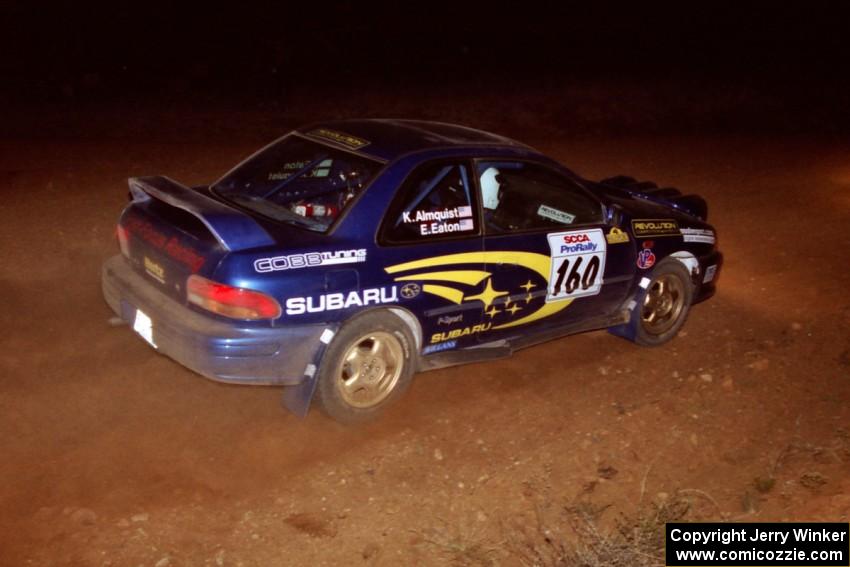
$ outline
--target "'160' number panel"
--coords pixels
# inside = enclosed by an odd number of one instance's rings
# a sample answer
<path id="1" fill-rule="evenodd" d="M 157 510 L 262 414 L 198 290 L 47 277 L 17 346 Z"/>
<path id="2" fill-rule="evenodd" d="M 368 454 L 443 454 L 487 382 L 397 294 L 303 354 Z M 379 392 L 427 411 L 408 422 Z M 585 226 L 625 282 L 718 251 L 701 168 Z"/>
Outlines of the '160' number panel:
<path id="1" fill-rule="evenodd" d="M 546 301 L 549 302 L 595 295 L 600 292 L 604 274 L 606 251 L 606 241 L 601 228 L 548 234 L 548 240 L 550 248 L 551 262 L 549 284 Z"/>

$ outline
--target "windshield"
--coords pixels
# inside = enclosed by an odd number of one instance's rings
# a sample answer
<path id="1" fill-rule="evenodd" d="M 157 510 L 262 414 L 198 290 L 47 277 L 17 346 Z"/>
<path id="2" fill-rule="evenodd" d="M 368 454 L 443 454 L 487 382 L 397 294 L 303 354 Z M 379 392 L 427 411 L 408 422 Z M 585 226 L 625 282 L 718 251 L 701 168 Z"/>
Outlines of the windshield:
<path id="1" fill-rule="evenodd" d="M 316 231 L 326 231 L 353 198 L 369 183 L 382 164 L 373 160 L 295 136 L 287 136 L 244 162 L 213 186 L 213 190 L 224 199 L 276 220 L 293 224 Z"/>

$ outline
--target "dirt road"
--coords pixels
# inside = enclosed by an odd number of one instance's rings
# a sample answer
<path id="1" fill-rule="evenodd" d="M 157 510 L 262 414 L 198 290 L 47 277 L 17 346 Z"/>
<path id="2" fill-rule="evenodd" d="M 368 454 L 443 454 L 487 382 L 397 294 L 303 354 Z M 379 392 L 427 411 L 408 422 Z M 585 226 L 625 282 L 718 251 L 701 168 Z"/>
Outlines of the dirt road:
<path id="1" fill-rule="evenodd" d="M 302 421 L 281 410 L 276 389 L 223 386 L 201 378 L 154 352 L 125 327 L 112 327 L 99 288 L 99 264 L 117 250 L 112 227 L 125 200 L 127 176 L 162 172 L 190 184 L 211 180 L 266 138 L 112 139 L 1 140 L 0 145 L 0 306 L 0 565 L 202 565 L 475 564 L 515 564 L 518 560 L 505 542 L 542 515 L 555 521 L 564 506 L 583 505 L 603 522 L 682 493 L 690 496 L 696 514 L 744 520 L 848 520 L 850 513 L 850 309 L 847 253 L 850 248 L 850 146 L 828 141 L 736 137 L 536 138 L 534 132 L 511 131 L 592 179 L 623 172 L 705 195 L 727 260 L 715 299 L 695 307 L 681 337 L 662 348 L 643 349 L 603 332 L 583 334 L 522 351 L 511 359 L 421 374 L 404 400 L 377 423 L 346 430 L 314 411 Z"/>

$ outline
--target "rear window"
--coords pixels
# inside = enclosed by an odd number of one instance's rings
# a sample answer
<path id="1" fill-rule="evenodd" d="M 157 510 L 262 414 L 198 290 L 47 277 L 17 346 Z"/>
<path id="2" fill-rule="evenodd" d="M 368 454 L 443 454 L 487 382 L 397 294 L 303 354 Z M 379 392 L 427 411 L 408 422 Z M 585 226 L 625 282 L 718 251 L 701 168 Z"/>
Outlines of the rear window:
<path id="1" fill-rule="evenodd" d="M 364 189 L 382 166 L 379 162 L 295 136 L 287 136 L 242 163 L 213 186 L 213 190 L 224 199 L 267 217 L 317 231 L 325 232 L 356 195 Z"/>

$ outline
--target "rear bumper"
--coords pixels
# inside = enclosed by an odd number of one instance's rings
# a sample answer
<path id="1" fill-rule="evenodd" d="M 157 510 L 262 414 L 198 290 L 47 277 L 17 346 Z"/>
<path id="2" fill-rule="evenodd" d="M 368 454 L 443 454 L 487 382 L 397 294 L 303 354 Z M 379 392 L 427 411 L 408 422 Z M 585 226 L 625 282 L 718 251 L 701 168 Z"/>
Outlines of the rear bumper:
<path id="1" fill-rule="evenodd" d="M 323 325 L 294 325 L 277 328 L 248 326 L 236 321 L 232 323 L 201 314 L 181 304 L 162 293 L 155 285 L 133 270 L 121 255 L 117 255 L 106 261 L 102 269 L 102 286 L 104 298 L 116 314 L 132 327 L 139 309 L 152 319 L 153 337 L 157 350 L 197 373 L 217 381 L 244 384 L 293 385 L 304 381 L 305 374 L 312 375 L 308 365 L 317 365 L 316 357 L 324 346 L 319 339 L 327 327 Z"/>

